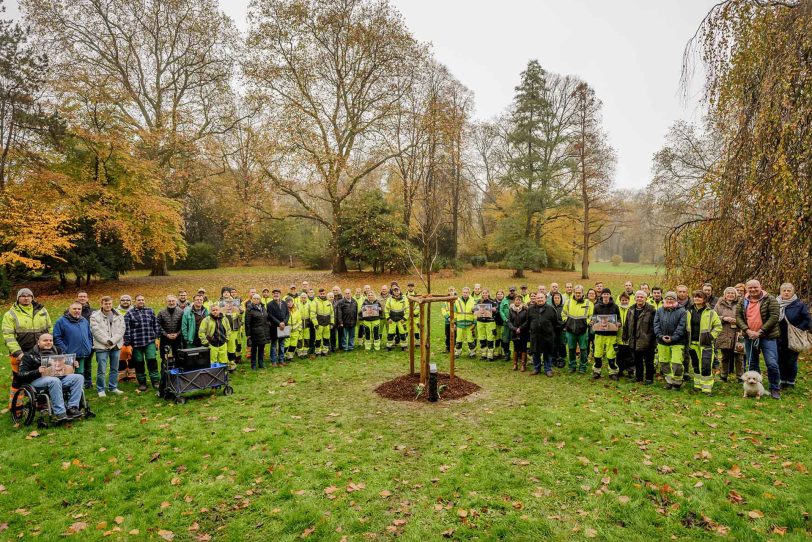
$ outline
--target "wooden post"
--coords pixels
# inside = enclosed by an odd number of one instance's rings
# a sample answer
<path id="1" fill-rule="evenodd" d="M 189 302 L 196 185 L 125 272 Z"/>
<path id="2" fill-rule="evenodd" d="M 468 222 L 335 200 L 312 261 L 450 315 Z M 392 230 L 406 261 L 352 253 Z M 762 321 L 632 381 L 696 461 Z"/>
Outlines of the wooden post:
<path id="1" fill-rule="evenodd" d="M 426 352 L 427 346 L 425 341 L 421 341 L 420 354 L 420 384 L 426 384 L 428 377 L 428 365 L 425 363 L 426 359 Z M 419 328 L 421 331 L 421 335 L 424 328 L 425 322 L 425 312 L 421 310 Z"/>
<path id="2" fill-rule="evenodd" d="M 414 301 L 409 300 L 409 349 L 410 375 L 414 375 L 415 371 L 414 346 L 415 348 L 414 339 Z"/>
<path id="3" fill-rule="evenodd" d="M 450 329 L 449 339 L 450 347 L 450 363 L 449 372 L 450 382 L 453 382 L 455 369 L 455 309 L 454 311 L 455 300 L 450 303 L 449 319 Z"/>

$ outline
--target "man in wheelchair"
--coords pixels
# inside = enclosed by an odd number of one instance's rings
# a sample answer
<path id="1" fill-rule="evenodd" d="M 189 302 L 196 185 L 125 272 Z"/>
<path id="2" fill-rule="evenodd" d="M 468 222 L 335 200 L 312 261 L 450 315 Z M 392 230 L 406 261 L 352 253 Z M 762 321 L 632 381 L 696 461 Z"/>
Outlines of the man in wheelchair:
<path id="1" fill-rule="evenodd" d="M 60 376 L 49 376 L 50 368 L 42 365 L 42 356 L 62 354 L 59 348 L 54 345 L 52 335 L 47 333 L 40 336 L 36 346 L 24 355 L 21 362 L 18 375 L 18 384 L 29 384 L 39 391 L 48 393 L 55 418 L 60 421 L 81 417 L 80 405 L 84 380 L 81 374 L 67 374 Z M 63 394 L 64 389 L 68 390 L 68 402 L 66 407 Z M 74 361 L 73 367 L 78 369 L 78 362 Z"/>

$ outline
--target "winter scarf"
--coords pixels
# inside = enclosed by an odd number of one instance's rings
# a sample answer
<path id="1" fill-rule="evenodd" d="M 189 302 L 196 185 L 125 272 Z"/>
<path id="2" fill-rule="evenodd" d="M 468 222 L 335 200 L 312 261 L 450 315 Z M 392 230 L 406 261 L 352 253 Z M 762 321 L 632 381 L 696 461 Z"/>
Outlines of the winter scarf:
<path id="1" fill-rule="evenodd" d="M 794 294 L 791 298 L 787 300 L 778 295 L 777 299 L 779 306 L 779 321 L 783 321 L 785 318 L 785 308 L 798 299 L 797 295 Z"/>

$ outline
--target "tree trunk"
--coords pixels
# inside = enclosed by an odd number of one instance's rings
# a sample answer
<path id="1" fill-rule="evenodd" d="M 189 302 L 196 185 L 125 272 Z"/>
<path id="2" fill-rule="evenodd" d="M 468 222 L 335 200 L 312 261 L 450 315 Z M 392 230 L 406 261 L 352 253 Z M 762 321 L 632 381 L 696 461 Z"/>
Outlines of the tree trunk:
<path id="1" fill-rule="evenodd" d="M 513 274 L 512 277 L 515 278 L 525 278 L 524 271 L 524 270 L 520 268 L 521 269 L 515 269 Z"/>
<path id="2" fill-rule="evenodd" d="M 336 251 L 333 261 L 331 269 L 332 273 L 345 273 L 348 271 L 345 257 L 340 253 Z"/>
<path id="3" fill-rule="evenodd" d="M 153 259 L 150 276 L 169 276 L 168 267 L 168 259 L 166 254 L 162 254 L 155 257 L 154 261 Z"/>

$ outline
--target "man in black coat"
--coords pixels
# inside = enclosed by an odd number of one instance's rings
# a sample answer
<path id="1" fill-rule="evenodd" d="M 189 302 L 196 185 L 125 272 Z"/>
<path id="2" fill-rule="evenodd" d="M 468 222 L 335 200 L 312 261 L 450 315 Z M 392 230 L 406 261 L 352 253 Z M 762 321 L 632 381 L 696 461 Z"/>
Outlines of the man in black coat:
<path id="1" fill-rule="evenodd" d="M 345 289 L 343 296 L 336 305 L 336 324 L 339 334 L 339 348 L 346 352 L 350 352 L 354 349 L 355 335 L 355 327 L 358 320 L 358 306 L 357 301 L 353 298 L 351 289 Z"/>
<path id="2" fill-rule="evenodd" d="M 557 337 L 563 327 L 563 322 L 554 307 L 546 304 L 547 298 L 546 293 L 538 292 L 535 298 L 535 304 L 528 308 L 528 323 L 530 331 L 530 347 L 533 358 L 534 370 L 530 376 L 538 375 L 541 371 L 541 359 L 543 355 L 545 374 L 549 377 L 553 376 L 553 363 L 557 350 Z"/>
<path id="3" fill-rule="evenodd" d="M 264 368 L 264 349 L 269 340 L 269 321 L 267 317 L 267 308 L 262 304 L 260 294 L 254 293 L 251 297 L 246 307 L 245 320 L 245 331 L 247 339 L 247 345 L 250 350 L 251 369 Z"/>
<path id="4" fill-rule="evenodd" d="M 634 360 L 636 381 L 649 385 L 653 384 L 654 374 L 654 351 L 656 347 L 656 337 L 654 331 L 653 324 L 656 311 L 653 306 L 647 303 L 647 294 L 641 290 L 635 293 L 635 303 L 628 311 L 622 334 L 623 342 L 627 344 L 632 352 Z"/>
<path id="5" fill-rule="evenodd" d="M 272 292 L 272 299 L 267 306 L 267 313 L 270 324 L 270 358 L 272 366 L 285 365 L 284 346 L 285 337 L 280 337 L 279 334 L 284 331 L 289 322 L 290 316 L 286 302 L 282 301 L 280 289 L 274 288 Z"/>

